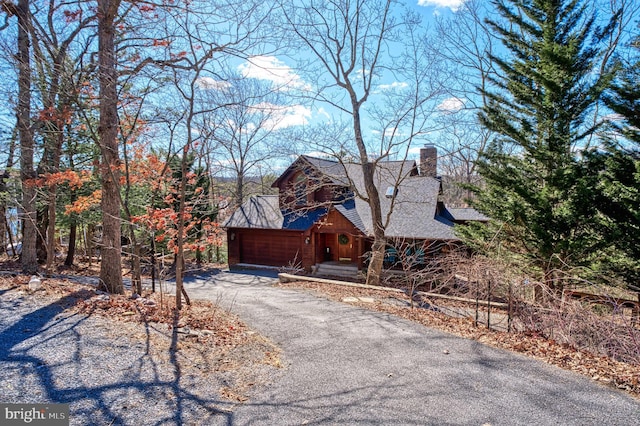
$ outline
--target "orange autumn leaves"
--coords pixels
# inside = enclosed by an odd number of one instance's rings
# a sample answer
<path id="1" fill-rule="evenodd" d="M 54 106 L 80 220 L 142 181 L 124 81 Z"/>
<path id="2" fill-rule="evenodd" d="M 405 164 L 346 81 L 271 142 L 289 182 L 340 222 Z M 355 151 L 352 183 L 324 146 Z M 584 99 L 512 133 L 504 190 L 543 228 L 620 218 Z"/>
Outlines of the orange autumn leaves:
<path id="1" fill-rule="evenodd" d="M 167 249 L 177 253 L 178 224 L 181 218 L 184 226 L 183 234 L 184 248 L 188 251 L 198 251 L 203 252 L 209 247 L 222 245 L 222 233 L 218 223 L 200 212 L 198 208 L 209 204 L 208 195 L 203 187 L 197 186 L 191 190 L 187 196 L 183 213 L 176 210 L 180 197 L 178 189 L 180 183 L 171 178 L 172 172 L 166 162 L 153 153 L 146 153 L 141 147 L 133 150 L 134 161 L 129 163 L 129 180 L 131 184 L 144 185 L 161 197 L 165 207 L 146 206 L 146 213 L 131 217 L 132 222 L 137 225 L 153 232 L 156 243 L 166 243 Z M 198 176 L 192 171 L 186 173 L 187 185 L 192 187 L 196 185 Z"/>
<path id="2" fill-rule="evenodd" d="M 138 189 L 143 188 L 148 196 L 159 201 L 162 207 L 147 205 L 141 214 L 134 215 L 130 218 L 137 228 L 154 236 L 156 242 L 166 245 L 167 249 L 177 253 L 178 221 L 182 218 L 184 225 L 183 237 L 185 250 L 203 252 L 211 246 L 218 246 L 222 244 L 222 232 L 217 222 L 201 212 L 210 203 L 208 191 L 199 186 L 194 187 L 197 181 L 197 175 L 191 171 L 186 174 L 187 182 L 192 188 L 187 196 L 184 211 L 180 213 L 177 206 L 180 196 L 178 192 L 179 183 L 172 175 L 172 171 L 164 160 L 158 155 L 139 146 L 130 146 L 130 159 L 126 164 L 122 163 L 120 169 L 120 181 L 122 185 L 128 184 Z M 95 178 L 92 172 L 87 170 L 81 171 L 66 170 L 61 172 L 44 174 L 37 178 L 30 180 L 27 184 L 42 187 L 67 184 L 71 190 L 78 190 Z M 89 194 L 78 196 L 74 202 L 65 206 L 65 215 L 81 214 L 99 206 L 103 192 L 98 189 Z M 147 201 L 148 204 L 159 204 Z"/>
<path id="3" fill-rule="evenodd" d="M 38 178 L 29 180 L 26 185 L 40 187 L 64 184 L 68 184 L 71 189 L 78 189 L 83 186 L 83 184 L 91 180 L 91 173 L 86 170 L 80 171 L 66 170 L 61 172 L 49 173 L 45 173 Z"/>
<path id="4" fill-rule="evenodd" d="M 203 252 L 209 247 L 222 245 L 222 233 L 218 223 L 208 218 L 198 219 L 193 213 L 193 205 L 186 207 L 182 215 L 184 223 L 184 247 L 185 251 L 196 251 Z M 171 208 L 156 208 L 148 207 L 146 214 L 133 217 L 132 221 L 137 224 L 154 231 L 156 243 L 166 243 L 168 250 L 177 253 L 178 221 L 181 215 Z"/>

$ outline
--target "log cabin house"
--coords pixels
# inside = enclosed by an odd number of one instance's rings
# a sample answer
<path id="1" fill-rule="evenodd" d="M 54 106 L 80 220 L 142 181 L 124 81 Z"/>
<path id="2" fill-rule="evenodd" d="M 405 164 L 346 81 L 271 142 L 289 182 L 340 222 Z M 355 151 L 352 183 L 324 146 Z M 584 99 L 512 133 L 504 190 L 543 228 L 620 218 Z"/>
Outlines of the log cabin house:
<path id="1" fill-rule="evenodd" d="M 266 265 L 278 267 L 298 267 L 310 272 L 322 263 L 350 264 L 360 270 L 365 269 L 373 238 L 370 206 L 358 194 L 366 195 L 360 164 L 334 161 L 302 155 L 295 160 L 273 184 L 278 190 L 278 195 L 253 196 L 237 209 L 226 222 L 229 265 Z M 447 209 L 439 199 L 442 190 L 440 179 L 436 177 L 437 152 L 435 147 L 428 145 L 421 149 L 419 167 L 414 160 L 378 162 L 375 177 L 380 196 L 383 218 L 389 218 L 385 233 L 390 243 L 385 262 L 391 268 L 396 261 L 398 242 L 402 242 L 404 251 L 410 246 L 414 251 L 417 266 L 442 250 L 459 242 L 453 231 L 454 225 L 472 220 L 487 220 L 473 209 Z"/>

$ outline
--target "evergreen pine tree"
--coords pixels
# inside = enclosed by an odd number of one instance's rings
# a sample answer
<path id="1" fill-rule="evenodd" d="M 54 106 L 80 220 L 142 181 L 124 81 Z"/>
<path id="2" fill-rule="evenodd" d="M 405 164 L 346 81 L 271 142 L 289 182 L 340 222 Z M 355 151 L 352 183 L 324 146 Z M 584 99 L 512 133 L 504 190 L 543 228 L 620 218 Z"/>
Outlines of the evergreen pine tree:
<path id="1" fill-rule="evenodd" d="M 613 124 L 613 129 L 617 137 L 605 141 L 606 151 L 595 151 L 589 157 L 592 170 L 598 170 L 600 178 L 598 189 L 594 195 L 599 198 L 595 202 L 603 216 L 601 234 L 610 243 L 611 251 L 608 261 L 603 266 L 608 267 L 623 277 L 635 290 L 640 291 L 640 215 L 640 61 L 637 57 L 640 52 L 640 36 L 633 43 L 637 59 L 622 64 L 622 73 L 605 97 L 606 104 L 621 118 L 619 124 Z"/>
<path id="2" fill-rule="evenodd" d="M 584 177 L 584 164 L 576 152 L 599 127 L 586 121 L 612 76 L 596 72 L 602 64 L 602 53 L 598 42 L 603 33 L 596 28 L 594 15 L 588 12 L 585 2 L 577 0 L 499 0 L 493 3 L 504 20 L 500 22 L 487 21 L 511 55 L 507 58 L 492 57 L 501 71 L 500 76 L 492 81 L 497 90 L 484 92 L 489 102 L 480 115 L 481 123 L 495 133 L 495 137 L 480 158 L 478 169 L 484 180 L 484 186 L 472 188 L 477 197 L 472 205 L 493 220 L 488 225 L 465 228 L 461 233 L 464 239 L 475 248 L 493 251 L 499 248 L 502 254 L 508 253 L 541 273 L 541 277 L 549 287 L 559 287 L 558 270 L 586 263 L 591 254 L 603 242 L 593 237 L 594 206 L 586 202 L 592 181 Z"/>

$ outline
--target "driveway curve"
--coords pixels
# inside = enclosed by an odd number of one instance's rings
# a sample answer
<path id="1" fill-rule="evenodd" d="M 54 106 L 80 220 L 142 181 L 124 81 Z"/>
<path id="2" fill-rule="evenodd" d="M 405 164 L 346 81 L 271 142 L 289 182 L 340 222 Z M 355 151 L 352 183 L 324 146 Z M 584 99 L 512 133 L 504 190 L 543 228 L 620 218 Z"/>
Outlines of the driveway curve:
<path id="1" fill-rule="evenodd" d="M 276 274 L 268 272 L 221 272 L 211 276 L 193 277 L 185 283 L 191 297 L 211 300 L 231 309 L 249 325 L 274 341 L 282 348 L 285 367 L 269 386 L 261 389 L 246 403 L 237 407 L 227 424 L 249 425 L 354 424 L 476 425 L 632 425 L 640 421 L 640 402 L 623 393 L 599 385 L 584 377 L 532 359 L 438 331 L 389 315 L 326 300 L 306 292 L 273 287 Z"/>

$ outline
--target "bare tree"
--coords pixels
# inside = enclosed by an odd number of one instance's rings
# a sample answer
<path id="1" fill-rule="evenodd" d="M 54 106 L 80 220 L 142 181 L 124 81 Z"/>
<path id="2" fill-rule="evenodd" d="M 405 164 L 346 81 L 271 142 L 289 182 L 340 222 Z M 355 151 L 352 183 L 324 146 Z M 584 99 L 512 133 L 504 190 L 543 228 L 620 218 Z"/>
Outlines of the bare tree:
<path id="1" fill-rule="evenodd" d="M 120 211 L 121 207 L 120 194 L 120 160 L 118 152 L 118 92 L 117 87 L 118 77 L 115 47 L 116 27 L 116 20 L 121 0 L 97 0 L 99 51 L 100 110 L 99 139 L 99 145 L 101 153 L 102 200 L 101 205 L 103 215 L 102 250 L 102 259 L 100 271 L 100 287 L 111 293 L 123 293 L 124 289 L 122 280 L 121 261 L 121 224 Z"/>
<path id="2" fill-rule="evenodd" d="M 246 177 L 270 160 L 283 155 L 285 150 L 283 146 L 282 129 L 287 125 L 286 120 L 289 108 L 285 103 L 281 91 L 262 81 L 235 74 L 223 81 L 201 80 L 203 110 L 218 105 L 224 106 L 206 114 L 201 114 L 199 119 L 201 123 L 200 130 L 208 146 L 207 153 L 215 158 L 210 161 L 224 174 L 231 173 L 235 180 L 235 189 L 233 193 L 234 203 L 236 207 L 241 205 L 245 197 Z"/>
<path id="3" fill-rule="evenodd" d="M 441 163 L 446 200 L 449 204 L 466 205 L 466 199 L 471 197 L 470 191 L 461 191 L 457 185 L 477 183 L 476 160 L 491 138 L 491 132 L 479 124 L 477 117 L 479 110 L 487 103 L 483 94 L 490 84 L 491 78 L 496 73 L 491 57 L 496 41 L 483 19 L 490 13 L 487 5 L 477 0 L 470 0 L 465 2 L 457 12 L 451 16 L 438 18 L 436 24 L 437 41 L 433 47 L 433 53 L 439 56 L 446 65 L 449 78 L 446 90 L 449 97 L 440 107 L 440 121 L 445 131 L 440 133 L 438 145 L 443 153 Z"/>
<path id="4" fill-rule="evenodd" d="M 241 56 L 256 45 L 259 39 L 257 32 L 264 18 L 258 3 L 230 1 L 214 5 L 201 4 L 202 9 L 198 9 L 196 4 L 186 6 L 180 10 L 176 10 L 167 26 L 167 35 L 175 34 L 177 29 L 182 37 L 168 45 L 169 49 L 180 52 L 171 54 L 177 59 L 169 68 L 172 75 L 171 79 L 174 88 L 186 111 L 183 117 L 183 125 L 185 138 L 179 153 L 181 170 L 178 194 L 178 217 L 176 243 L 176 308 L 181 309 L 183 290 L 183 274 L 185 261 L 186 193 L 188 179 L 189 159 L 196 144 L 201 142 L 202 135 L 195 131 L 197 117 L 223 107 L 219 104 L 207 105 L 201 110 L 197 101 L 205 77 L 212 79 L 223 66 L 224 60 L 227 55 Z"/>
<path id="5" fill-rule="evenodd" d="M 20 0 L 16 3 L 5 1 L 0 2 L 1 10 L 6 14 L 4 23 L 0 29 L 5 30 L 9 25 L 9 18 L 17 16 L 17 44 L 8 48 L 12 51 L 16 48 L 15 58 L 18 77 L 17 83 L 18 93 L 15 111 L 17 123 L 12 137 L 12 141 L 18 138 L 20 147 L 20 180 L 22 187 L 22 199 L 18 201 L 19 211 L 22 221 L 22 242 L 21 261 L 23 273 L 35 273 L 38 269 L 36 249 L 37 230 L 36 225 L 36 192 L 34 162 L 34 131 L 31 116 L 31 88 L 32 80 L 30 31 L 32 27 L 32 18 L 29 0 Z M 7 167 L 11 166 L 13 162 L 13 143 L 11 141 Z M 6 170 L 2 175 L 2 187 L 5 188 L 5 180 L 8 176 Z M 2 222 L 7 221 L 3 215 Z"/>
<path id="6" fill-rule="evenodd" d="M 32 22 L 29 0 L 19 0 L 15 10 L 18 20 L 18 51 L 17 56 L 19 73 L 18 84 L 18 93 L 17 119 L 20 141 L 21 154 L 20 159 L 22 190 L 22 203 L 21 207 L 23 223 L 22 247 L 21 260 L 23 272 L 28 273 L 35 273 L 38 269 L 36 247 L 37 232 L 36 227 L 36 194 L 34 162 L 34 139 L 31 121 L 31 62 L 30 33 Z"/>
<path id="7" fill-rule="evenodd" d="M 349 118 L 348 130 L 331 136 L 332 141 L 323 140 L 321 135 L 314 142 L 343 162 L 354 160 L 358 163 L 363 181 L 361 187 L 352 184 L 357 196 L 369 204 L 371 214 L 373 243 L 367 274 L 367 284 L 379 285 L 386 243 L 385 229 L 393 213 L 393 205 L 383 214 L 377 185 L 385 162 L 390 159 L 407 160 L 411 143 L 423 137 L 430 129 L 429 118 L 434 110 L 433 104 L 441 93 L 436 64 L 425 48 L 427 40 L 419 29 L 420 21 L 417 16 L 401 9 L 392 1 L 350 1 L 334 0 L 327 2 L 308 1 L 282 8 L 286 21 L 304 49 L 312 52 L 313 60 L 301 65 L 301 70 L 315 87 L 306 89 L 308 98 L 328 104 L 338 115 Z M 385 75 L 397 78 L 394 85 L 382 86 L 382 79 Z M 397 186 L 407 175 L 405 170 L 399 170 L 398 175 L 393 177 Z M 365 125 L 366 117 L 378 125 L 368 134 Z"/>
<path id="8" fill-rule="evenodd" d="M 88 47 L 74 42 L 86 27 L 96 19 L 94 13 L 84 17 L 79 13 L 77 19 L 68 19 L 64 26 L 57 25 L 64 12 L 58 4 L 50 3 L 44 12 L 35 16 L 31 30 L 36 71 L 42 104 L 42 110 L 39 118 L 38 129 L 43 139 L 43 151 L 38 168 L 38 174 L 52 175 L 59 171 L 63 143 L 65 139 L 65 126 L 74 114 L 73 107 L 77 100 L 76 95 L 79 81 L 74 81 L 72 76 L 82 58 L 86 53 Z M 57 182 L 47 182 L 47 193 L 46 209 L 40 222 L 46 224 L 46 229 L 39 229 L 39 241 L 46 239 L 46 269 L 50 274 L 53 268 L 56 220 L 56 204 Z"/>
<path id="9" fill-rule="evenodd" d="M 367 277 L 367 284 L 379 285 L 386 243 L 380 199 L 375 182 L 375 164 L 371 160 L 363 132 L 361 110 L 372 91 L 374 78 L 379 71 L 379 60 L 386 41 L 392 38 L 395 27 L 391 14 L 392 1 L 365 1 L 345 2 L 337 0 L 318 4 L 314 2 L 284 9 L 286 18 L 293 31 L 307 48 L 311 51 L 324 74 L 329 75 L 325 86 L 319 86 L 318 95 L 351 117 L 353 136 L 362 170 L 366 194 L 362 194 L 370 206 L 373 225 L 373 233 L 374 239 Z M 331 99 L 327 89 L 340 88 L 348 96 L 348 101 L 341 105 Z"/>

